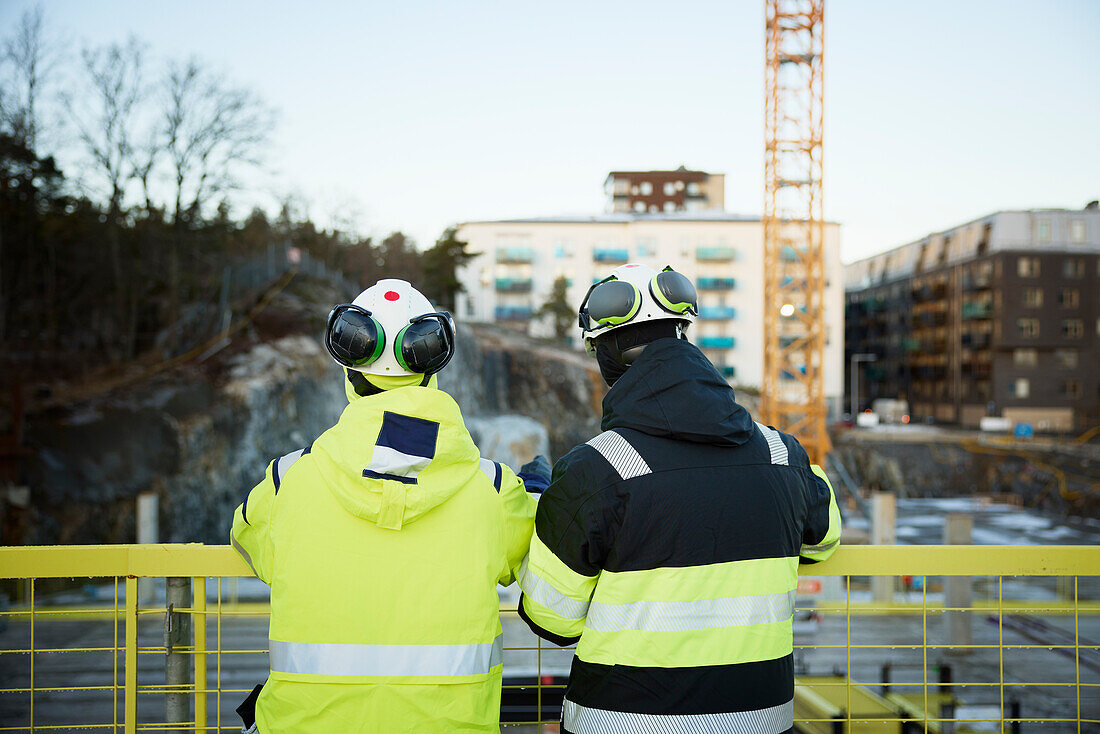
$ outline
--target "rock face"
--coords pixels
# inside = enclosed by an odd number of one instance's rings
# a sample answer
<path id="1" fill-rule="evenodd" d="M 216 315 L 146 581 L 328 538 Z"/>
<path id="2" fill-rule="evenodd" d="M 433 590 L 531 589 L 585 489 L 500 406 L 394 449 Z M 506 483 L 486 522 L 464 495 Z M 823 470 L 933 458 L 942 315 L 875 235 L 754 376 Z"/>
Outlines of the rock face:
<path id="1" fill-rule="evenodd" d="M 33 511 L 25 537 L 0 539 L 0 543 L 114 543 L 135 541 L 135 497 L 150 490 L 159 496 L 159 539 L 163 542 L 226 543 L 232 510 L 261 478 L 270 459 L 305 446 L 335 422 L 346 404 L 341 375 L 316 338 L 296 335 L 261 343 L 229 360 L 224 374 L 214 380 L 196 371 L 182 371 L 61 416 L 32 418 L 27 427 L 28 443 L 37 451 L 26 467 Z M 555 347 L 487 329 L 462 329 L 455 359 L 440 376 L 441 387 L 454 396 L 483 455 L 516 468 L 540 452 L 553 458 L 597 433 L 602 383 L 580 356 Z"/>

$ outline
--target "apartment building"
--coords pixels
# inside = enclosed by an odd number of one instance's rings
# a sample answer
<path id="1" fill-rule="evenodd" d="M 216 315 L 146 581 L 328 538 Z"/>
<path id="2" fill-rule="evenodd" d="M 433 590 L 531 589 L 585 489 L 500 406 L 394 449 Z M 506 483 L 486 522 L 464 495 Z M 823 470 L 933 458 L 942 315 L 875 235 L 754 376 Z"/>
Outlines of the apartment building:
<path id="1" fill-rule="evenodd" d="M 537 317 L 538 308 L 547 301 L 556 277 L 567 277 L 569 303 L 578 307 L 589 287 L 623 263 L 640 262 L 659 270 L 669 264 L 695 282 L 700 298 L 700 315 L 688 335 L 732 383 L 760 386 L 763 370 L 763 228 L 759 217 L 734 215 L 723 211 L 656 213 L 614 213 L 577 217 L 544 217 L 514 220 L 470 222 L 460 225 L 458 235 L 477 255 L 457 273 L 466 291 L 458 295 L 455 317 L 467 320 L 502 323 L 540 337 L 553 334 L 550 319 Z M 825 359 L 826 394 L 835 408 L 843 389 L 843 305 L 842 270 L 839 258 L 839 225 L 827 224 L 825 239 L 829 285 L 826 292 L 827 345 Z"/>
<path id="2" fill-rule="evenodd" d="M 1100 210 L 1094 201 L 1083 210 L 1045 209 L 998 212 L 846 266 L 846 395 L 852 395 L 852 373 L 858 383 L 858 404 L 863 409 L 878 397 L 907 399 L 914 418 L 974 427 L 986 416 L 1000 416 L 1048 431 L 1072 431 L 1100 423 Z M 872 362 L 853 356 L 876 355 Z"/>
<path id="3" fill-rule="evenodd" d="M 672 171 L 614 171 L 609 174 L 604 185 L 607 200 L 606 211 L 610 213 L 659 213 L 717 211 L 724 210 L 724 174 L 718 174 L 689 170 L 682 166 Z"/>

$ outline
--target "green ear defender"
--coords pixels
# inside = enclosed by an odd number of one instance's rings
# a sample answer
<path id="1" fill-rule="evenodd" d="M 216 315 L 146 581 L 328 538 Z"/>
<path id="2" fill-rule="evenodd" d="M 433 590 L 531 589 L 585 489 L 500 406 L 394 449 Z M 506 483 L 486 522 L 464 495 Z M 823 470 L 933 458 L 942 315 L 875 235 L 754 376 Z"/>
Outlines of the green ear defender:
<path id="1" fill-rule="evenodd" d="M 453 319 L 448 312 L 443 311 L 421 315 L 413 319 L 399 332 L 394 340 L 394 354 L 398 363 L 403 369 L 415 373 L 429 375 L 440 371 L 453 358 L 455 343 Z"/>

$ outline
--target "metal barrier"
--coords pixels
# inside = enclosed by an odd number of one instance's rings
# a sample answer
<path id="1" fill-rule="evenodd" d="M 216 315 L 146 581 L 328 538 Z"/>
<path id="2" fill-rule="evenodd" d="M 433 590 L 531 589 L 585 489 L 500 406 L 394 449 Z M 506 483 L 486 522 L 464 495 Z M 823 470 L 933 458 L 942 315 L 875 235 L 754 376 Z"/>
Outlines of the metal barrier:
<path id="1" fill-rule="evenodd" d="M 829 562 L 804 567 L 795 621 L 796 729 L 802 732 L 938 732 L 1091 731 L 1100 725 L 1100 561 L 1100 546 L 856 546 L 841 548 Z M 0 733 L 82 729 L 106 731 L 240 731 L 232 709 L 266 674 L 266 603 L 241 601 L 237 590 L 249 569 L 228 546 L 178 545 L 0 547 L 0 575 L 16 595 L 10 608 L 0 607 Z M 514 602 L 501 604 L 505 631 L 505 686 L 502 709 L 508 729 L 554 731 L 570 654 L 534 638 L 516 617 Z M 872 576 L 896 577 L 894 599 L 873 601 L 866 579 Z"/>

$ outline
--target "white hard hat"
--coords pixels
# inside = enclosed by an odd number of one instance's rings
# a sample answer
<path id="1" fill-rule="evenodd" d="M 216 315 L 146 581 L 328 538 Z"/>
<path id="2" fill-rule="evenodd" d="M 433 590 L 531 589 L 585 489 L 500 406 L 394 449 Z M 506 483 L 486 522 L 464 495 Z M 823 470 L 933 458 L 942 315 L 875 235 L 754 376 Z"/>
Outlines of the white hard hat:
<path id="1" fill-rule="evenodd" d="M 330 314 L 325 337 L 326 347 L 336 362 L 342 366 L 365 374 L 388 376 L 403 376 L 435 373 L 442 369 L 454 354 L 454 326 L 452 316 L 445 311 L 437 311 L 427 298 L 406 281 L 395 279 L 383 279 L 359 294 L 352 303 L 335 307 Z"/>
<path id="2" fill-rule="evenodd" d="M 625 326 L 661 320 L 675 320 L 686 325 L 693 322 L 698 310 L 698 299 L 695 287 L 688 278 L 668 267 L 660 272 L 642 264 L 630 263 L 616 268 L 607 278 L 592 285 L 580 307 L 579 320 L 586 350 L 594 354 L 594 339 Z"/>

